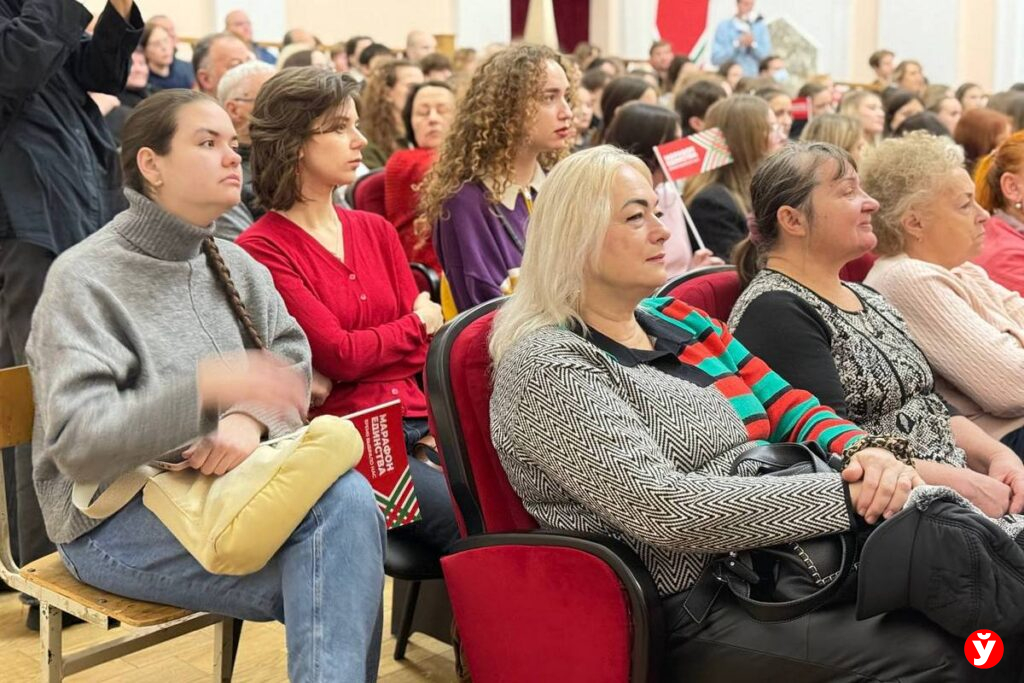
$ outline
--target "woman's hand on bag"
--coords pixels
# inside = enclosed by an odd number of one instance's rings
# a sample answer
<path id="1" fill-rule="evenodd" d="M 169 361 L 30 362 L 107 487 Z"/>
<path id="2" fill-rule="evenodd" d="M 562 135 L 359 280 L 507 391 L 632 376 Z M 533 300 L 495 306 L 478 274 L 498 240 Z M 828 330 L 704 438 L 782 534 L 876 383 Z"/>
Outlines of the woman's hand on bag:
<path id="1" fill-rule="evenodd" d="M 842 471 L 842 476 L 849 486 L 850 496 L 855 510 L 869 524 L 875 524 L 881 517 L 886 519 L 901 510 L 913 488 L 924 483 L 914 468 L 899 461 L 888 451 L 878 448 L 866 448 L 854 454 L 846 468 Z"/>
<path id="2" fill-rule="evenodd" d="M 422 321 L 428 335 L 433 335 L 444 324 L 444 320 L 441 306 L 431 300 L 428 292 L 421 292 L 414 301 L 413 306 L 413 313 L 417 315 Z"/>
<path id="3" fill-rule="evenodd" d="M 333 382 L 327 377 L 314 369 L 312 373 L 311 390 L 310 407 L 315 408 L 321 406 L 326 400 L 330 394 L 333 388 Z"/>
<path id="4" fill-rule="evenodd" d="M 981 510 L 986 515 L 992 517 L 999 517 L 1007 513 L 1011 504 L 1011 488 L 994 477 L 963 468 L 957 474 L 957 481 L 953 488 L 963 495 Z"/>
<path id="5" fill-rule="evenodd" d="M 188 460 L 191 467 L 207 475 L 222 475 L 233 469 L 246 459 L 259 445 L 264 429 L 263 425 L 249 415 L 234 413 L 219 420 L 217 431 L 204 437 L 183 452 L 183 457 Z"/>
<path id="6" fill-rule="evenodd" d="M 991 458 L 988 469 L 988 478 L 994 479 L 1009 487 L 1011 491 L 1010 503 L 1007 511 L 1012 514 L 1020 514 L 1024 509 L 1024 464 L 1014 452 L 1007 450 L 1006 452 Z"/>
<path id="7" fill-rule="evenodd" d="M 213 357 L 201 360 L 197 372 L 200 403 L 206 408 L 218 409 L 245 402 L 256 402 L 275 409 L 284 410 L 295 409 L 305 416 L 307 406 L 306 391 L 303 380 L 295 370 L 288 366 L 284 360 L 267 351 L 249 351 L 221 358 Z"/>

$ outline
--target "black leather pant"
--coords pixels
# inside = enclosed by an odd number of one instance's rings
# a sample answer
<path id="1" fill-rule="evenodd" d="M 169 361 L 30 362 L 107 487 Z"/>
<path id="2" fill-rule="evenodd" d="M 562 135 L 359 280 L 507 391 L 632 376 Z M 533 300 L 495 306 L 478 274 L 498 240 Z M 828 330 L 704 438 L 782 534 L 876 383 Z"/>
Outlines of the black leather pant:
<path id="1" fill-rule="evenodd" d="M 686 593 L 664 599 L 667 634 L 665 683 L 781 681 L 785 683 L 848 682 L 897 683 L 1021 682 L 1024 662 L 1024 639 L 1003 638 L 1005 651 L 1002 660 L 988 671 L 974 668 L 965 657 L 963 640 L 947 633 L 918 613 L 903 610 L 857 622 L 854 603 L 830 605 L 788 622 L 759 622 L 750 617 L 724 590 L 701 625 L 694 622 L 682 608 Z"/>

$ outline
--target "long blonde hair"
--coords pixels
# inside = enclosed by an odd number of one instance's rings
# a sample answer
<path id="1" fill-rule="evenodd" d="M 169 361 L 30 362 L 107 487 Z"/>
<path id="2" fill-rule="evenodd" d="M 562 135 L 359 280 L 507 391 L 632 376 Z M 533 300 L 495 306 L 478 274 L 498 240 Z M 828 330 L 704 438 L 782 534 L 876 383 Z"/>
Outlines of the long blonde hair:
<path id="1" fill-rule="evenodd" d="M 536 330 L 549 325 L 584 324 L 578 311 L 585 272 L 595 264 L 600 247 L 612 218 L 611 195 L 618 171 L 626 165 L 650 180 L 650 171 L 638 158 L 610 145 L 601 145 L 572 155 L 558 163 L 547 177 L 534 205 L 516 292 L 498 313 L 490 339 L 490 353 L 496 364 L 522 338 Z"/>
<path id="2" fill-rule="evenodd" d="M 435 163 L 424 179 L 420 193 L 420 209 L 426 220 L 422 228 L 428 232 L 441 215 L 443 204 L 467 182 L 491 179 L 495 185 L 488 189 L 488 200 L 493 204 L 499 203 L 500 197 L 510 183 L 516 155 L 527 141 L 528 128 L 538 109 L 543 93 L 549 60 L 559 63 L 570 82 L 568 97 L 570 106 L 575 106 L 575 74 L 568 60 L 548 47 L 524 44 L 506 48 L 490 56 L 476 69 L 465 95 L 459 102 L 455 119 Z M 568 153 L 568 149 L 541 155 L 540 164 L 546 171 Z"/>
<path id="3" fill-rule="evenodd" d="M 733 158 L 732 163 L 697 176 L 686 184 L 684 198 L 689 203 L 700 191 L 713 184 L 721 184 L 729 191 L 741 213 L 746 214 L 751 213 L 750 183 L 758 164 L 768 151 L 770 130 L 768 120 L 770 109 L 767 103 L 759 97 L 748 95 L 736 95 L 717 102 L 710 107 L 705 118 L 705 128 L 718 128 L 722 131 Z"/>

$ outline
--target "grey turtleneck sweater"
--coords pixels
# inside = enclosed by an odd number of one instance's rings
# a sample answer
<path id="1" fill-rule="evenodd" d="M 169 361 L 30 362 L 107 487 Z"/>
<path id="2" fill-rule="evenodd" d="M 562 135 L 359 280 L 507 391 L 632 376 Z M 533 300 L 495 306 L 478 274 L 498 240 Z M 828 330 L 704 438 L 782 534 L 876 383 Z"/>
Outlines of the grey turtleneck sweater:
<path id="1" fill-rule="evenodd" d="M 36 404 L 33 446 L 34 482 L 51 541 L 68 544 L 100 523 L 81 514 L 71 503 L 73 482 L 106 484 L 137 466 L 171 453 L 215 428 L 218 415 L 202 410 L 198 399 L 196 371 L 199 360 L 252 348 L 200 246 L 213 232 L 213 225 L 202 228 L 185 223 L 135 191 L 125 190 L 131 207 L 79 244 L 63 253 L 53 264 L 34 315 L 27 351 Z M 288 313 L 266 269 L 233 244 L 218 240 L 218 245 L 242 299 L 268 348 L 288 361 L 309 380 L 310 350 L 303 331 Z M 242 411 L 266 425 L 271 438 L 296 429 L 303 424 L 299 415 L 275 413 L 255 404 L 224 408 L 222 415 Z"/>

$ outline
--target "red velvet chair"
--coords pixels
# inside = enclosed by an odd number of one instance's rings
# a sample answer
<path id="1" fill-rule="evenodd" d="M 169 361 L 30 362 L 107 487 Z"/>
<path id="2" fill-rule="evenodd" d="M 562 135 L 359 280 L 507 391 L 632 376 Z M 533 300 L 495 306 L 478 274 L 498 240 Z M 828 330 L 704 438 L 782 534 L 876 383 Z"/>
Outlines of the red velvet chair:
<path id="1" fill-rule="evenodd" d="M 663 614 L 653 581 L 637 555 L 624 544 L 604 536 L 539 530 L 536 521 L 527 513 L 504 473 L 490 439 L 489 398 L 491 391 L 491 361 L 486 347 L 493 317 L 502 300 L 495 300 L 466 311 L 443 328 L 431 343 L 426 368 L 430 418 L 455 504 L 456 516 L 464 537 L 455 551 L 441 561 L 469 672 L 476 683 L 531 681 L 537 683 L 636 683 L 657 681 L 664 645 Z"/>
<path id="2" fill-rule="evenodd" d="M 376 169 L 359 178 L 351 184 L 347 190 L 346 200 L 353 209 L 374 213 L 381 216 L 385 216 L 385 180 L 384 169 Z"/>
<path id="3" fill-rule="evenodd" d="M 863 282 L 878 257 L 874 254 L 869 252 L 856 259 L 845 264 L 840 273 L 840 279 L 849 282 Z"/>
<path id="4" fill-rule="evenodd" d="M 657 292 L 657 296 L 666 296 L 676 298 L 704 311 L 714 318 L 723 321 L 727 320 L 733 307 L 741 292 L 740 281 L 735 267 L 730 265 L 722 265 L 696 269 L 671 279 Z"/>

